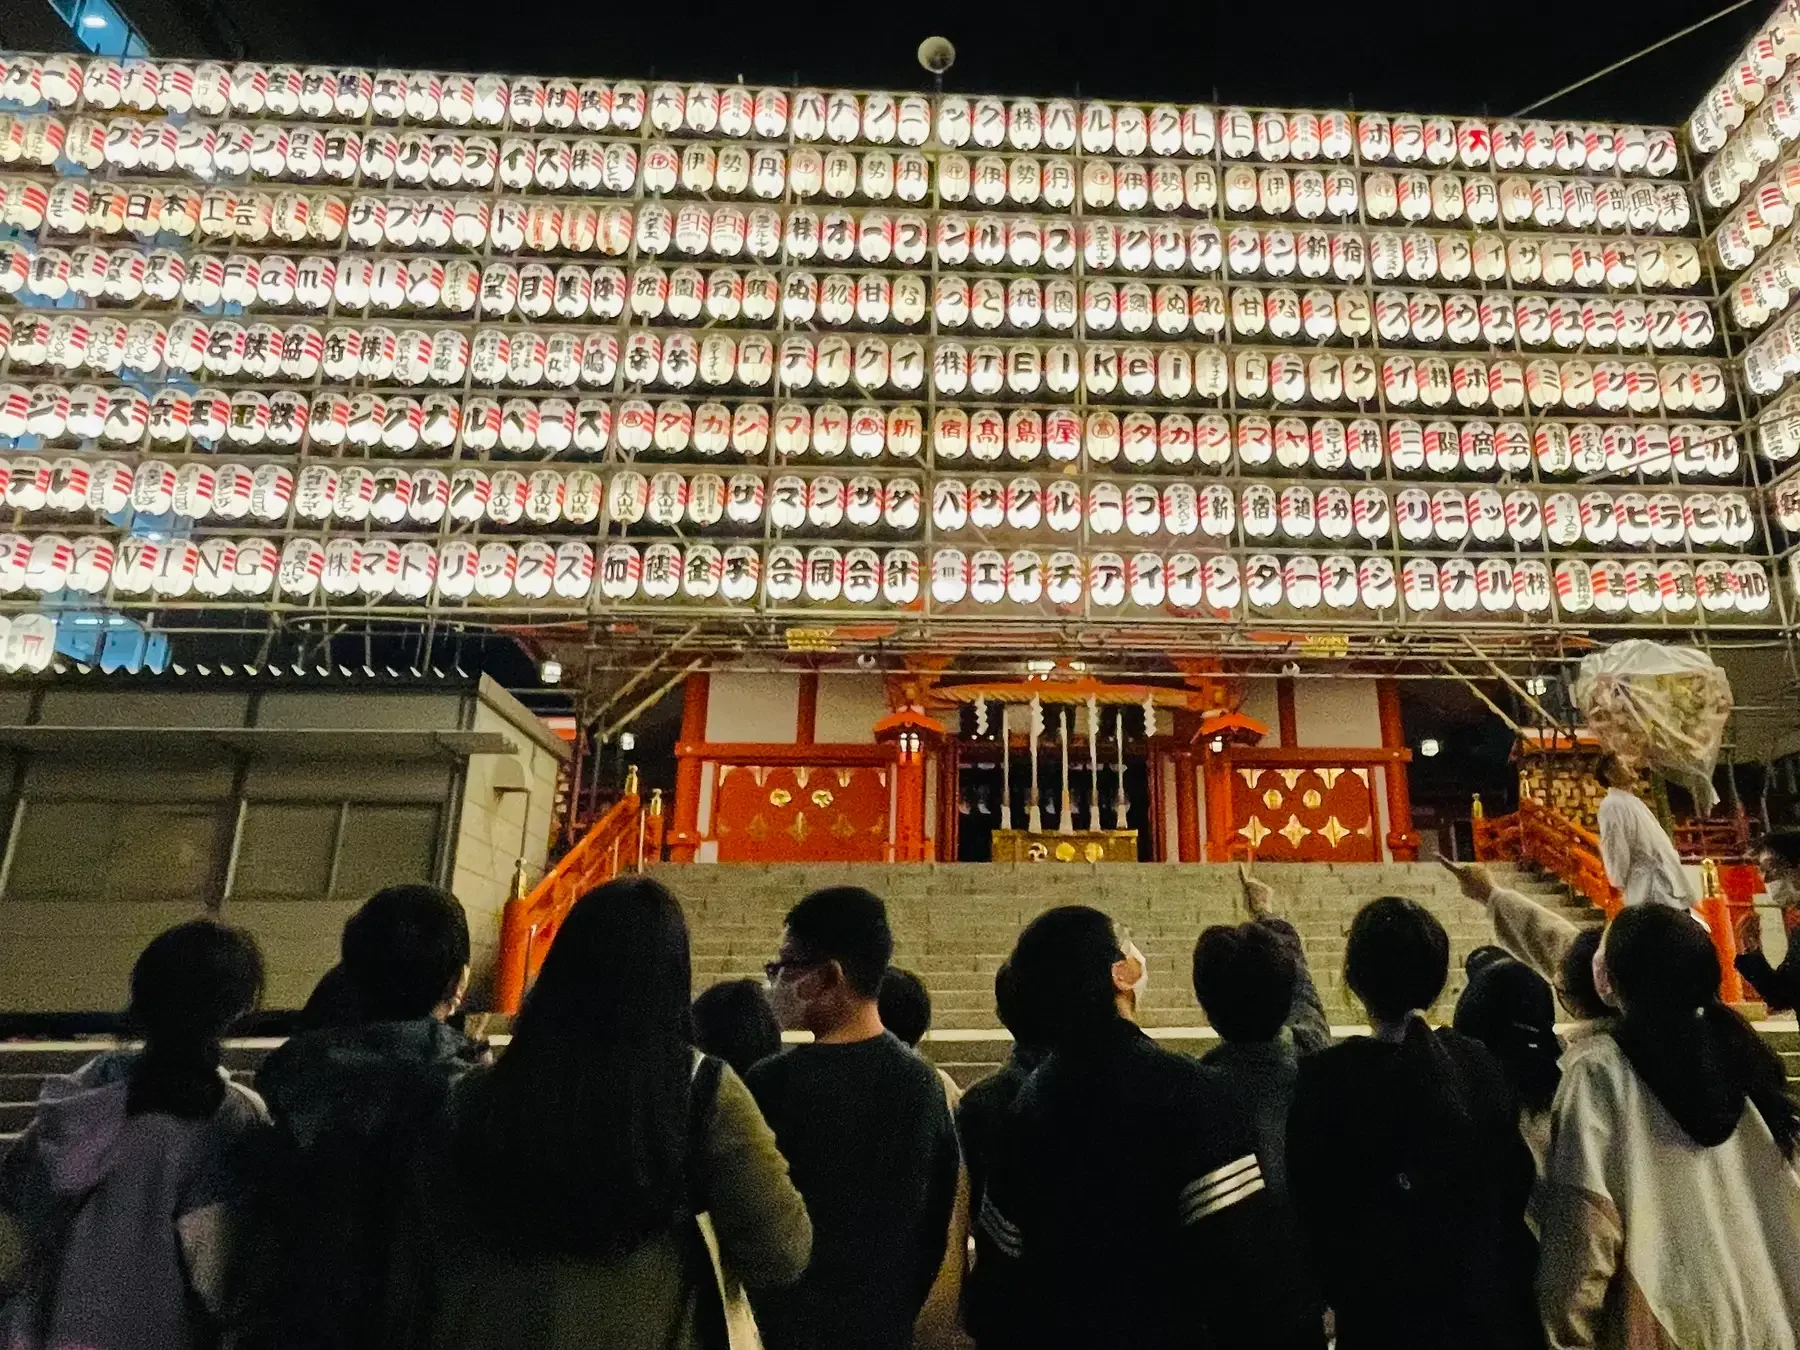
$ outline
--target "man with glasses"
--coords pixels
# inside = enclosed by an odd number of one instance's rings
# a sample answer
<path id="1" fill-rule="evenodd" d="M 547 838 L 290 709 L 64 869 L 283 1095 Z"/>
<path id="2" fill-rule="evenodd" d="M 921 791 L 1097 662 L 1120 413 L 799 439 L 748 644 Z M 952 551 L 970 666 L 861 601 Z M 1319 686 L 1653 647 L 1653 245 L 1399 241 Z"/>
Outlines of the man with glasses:
<path id="1" fill-rule="evenodd" d="M 1123 930 L 1096 909 L 1072 905 L 1049 911 L 1025 928 L 1009 962 L 1027 990 L 1050 1056 L 1024 1084 L 1000 1132 L 977 1226 L 977 1269 L 991 1282 L 993 1323 L 974 1328 L 981 1345 L 1036 1350 L 1081 1350 L 1122 1345 L 1154 1348 L 1201 1345 L 1279 1350 L 1320 1350 L 1324 1342 L 1321 1309 L 1306 1285 L 1297 1230 L 1267 1190 L 1247 1117 L 1217 1071 L 1156 1046 L 1131 1020 L 1146 976 L 1146 961 Z"/>
<path id="2" fill-rule="evenodd" d="M 945 1094 L 933 1068 L 882 1027 L 877 997 L 894 948 L 882 900 L 859 887 L 832 887 L 809 894 L 789 912 L 778 958 L 766 967 L 771 1001 L 785 1029 L 811 1031 L 814 1040 L 753 1066 L 745 1079 L 774 1132 L 813 1221 L 812 1263 L 797 1285 L 752 1294 L 760 1331 L 769 1350 L 910 1350 L 916 1319 L 942 1263 L 959 1170 L 958 1146 Z"/>

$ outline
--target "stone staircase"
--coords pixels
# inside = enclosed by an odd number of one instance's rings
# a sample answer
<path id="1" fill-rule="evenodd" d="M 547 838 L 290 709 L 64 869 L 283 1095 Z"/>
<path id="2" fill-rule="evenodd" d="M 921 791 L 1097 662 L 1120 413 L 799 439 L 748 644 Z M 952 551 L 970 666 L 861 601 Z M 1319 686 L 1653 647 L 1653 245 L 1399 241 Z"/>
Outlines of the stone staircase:
<path id="1" fill-rule="evenodd" d="M 934 996 L 934 1026 L 922 1049 L 966 1086 L 1004 1061 L 1010 1044 L 992 1011 L 992 978 L 1026 922 L 1050 906 L 1073 903 L 1094 904 L 1128 926 L 1150 964 L 1150 985 L 1140 1017 L 1150 1034 L 1174 1049 L 1201 1055 L 1216 1042 L 1191 993 L 1190 964 L 1193 942 L 1202 928 L 1245 918 L 1235 866 L 1216 865 L 1065 866 L 990 864 L 739 865 L 663 865 L 654 872 L 684 903 L 691 929 L 696 989 L 723 978 L 758 977 L 780 943 L 783 914 L 807 891 L 830 884 L 861 884 L 886 898 L 897 941 L 896 962 L 921 974 Z M 1445 924 L 1454 945 L 1451 982 L 1436 1011 L 1446 1018 L 1463 984 L 1461 962 L 1471 949 L 1494 939 L 1485 911 L 1461 897 L 1452 878 L 1436 864 L 1380 865 L 1264 865 L 1256 874 L 1275 889 L 1277 910 L 1298 928 L 1329 1017 L 1346 1035 L 1363 1024 L 1363 1014 L 1342 984 L 1345 935 L 1358 906 L 1377 895 L 1403 893 L 1425 903 Z M 43 1076 L 77 1068 L 106 1041 L 0 1040 L 0 1147 L 27 1124 Z M 1500 884 L 1524 891 L 1582 922 L 1598 921 L 1598 913 L 1557 884 L 1518 868 L 1495 867 Z M 1759 1026 L 1788 1064 L 1790 1080 L 1800 1079 L 1800 1035 L 1791 1017 Z M 232 1041 L 226 1064 L 242 1080 L 253 1083 L 255 1067 L 278 1039 Z"/>
<path id="2" fill-rule="evenodd" d="M 1191 992 L 1190 961 L 1195 938 L 1205 927 L 1245 920 L 1236 866 L 1211 864 L 1049 866 L 1042 864 L 962 864 L 762 865 L 664 865 L 654 872 L 681 899 L 689 917 L 696 986 L 741 976 L 758 977 L 780 942 L 783 914 L 807 891 L 830 884 L 861 884 L 886 899 L 896 939 L 896 963 L 920 973 L 932 993 L 936 1029 L 963 1032 L 997 1029 L 992 1003 L 992 978 L 1025 924 L 1048 907 L 1077 903 L 1094 905 L 1127 926 L 1150 963 L 1150 985 L 1140 1019 L 1151 1029 L 1200 1027 L 1204 1020 Z M 1333 1023 L 1360 1024 L 1364 1014 L 1341 983 L 1345 938 L 1357 908 L 1376 895 L 1401 894 L 1420 900 L 1445 924 L 1453 943 L 1453 975 L 1442 1006 L 1448 1008 L 1462 987 L 1461 960 L 1475 947 L 1493 941 L 1493 929 L 1483 909 L 1460 896 L 1453 878 L 1437 864 L 1289 864 L 1263 866 L 1256 875 L 1275 889 L 1277 910 L 1299 929 L 1316 984 Z M 1496 879 L 1588 922 L 1600 916 L 1559 884 L 1511 867 L 1499 867 Z"/>

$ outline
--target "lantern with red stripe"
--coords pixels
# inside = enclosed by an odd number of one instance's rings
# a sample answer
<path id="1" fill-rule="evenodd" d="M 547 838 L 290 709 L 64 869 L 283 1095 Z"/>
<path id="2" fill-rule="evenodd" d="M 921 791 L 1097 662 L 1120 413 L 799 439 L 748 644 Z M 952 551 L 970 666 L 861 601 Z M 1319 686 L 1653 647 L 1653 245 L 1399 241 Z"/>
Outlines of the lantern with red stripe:
<path id="1" fill-rule="evenodd" d="M 514 545 L 501 541 L 490 541 L 481 545 L 477 553 L 474 591 L 478 597 L 486 599 L 504 599 L 512 593 L 519 566 L 518 552 Z M 633 561 L 641 563 L 633 550 Z"/>

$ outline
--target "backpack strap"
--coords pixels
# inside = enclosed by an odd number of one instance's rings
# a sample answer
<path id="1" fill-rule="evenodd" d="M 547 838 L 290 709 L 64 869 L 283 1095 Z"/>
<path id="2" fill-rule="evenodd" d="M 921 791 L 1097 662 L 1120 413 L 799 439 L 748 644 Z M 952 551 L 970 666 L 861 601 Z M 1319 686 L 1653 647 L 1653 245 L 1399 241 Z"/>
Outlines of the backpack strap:
<path id="1" fill-rule="evenodd" d="M 703 1350 L 729 1350 L 730 1339 L 717 1274 L 697 1217 L 709 1208 L 694 1163 L 702 1152 L 714 1112 L 723 1068 L 721 1060 L 698 1052 L 690 1086 L 688 1149 L 688 1214 L 679 1221 L 677 1238 L 688 1278 L 697 1288 L 694 1329 Z"/>

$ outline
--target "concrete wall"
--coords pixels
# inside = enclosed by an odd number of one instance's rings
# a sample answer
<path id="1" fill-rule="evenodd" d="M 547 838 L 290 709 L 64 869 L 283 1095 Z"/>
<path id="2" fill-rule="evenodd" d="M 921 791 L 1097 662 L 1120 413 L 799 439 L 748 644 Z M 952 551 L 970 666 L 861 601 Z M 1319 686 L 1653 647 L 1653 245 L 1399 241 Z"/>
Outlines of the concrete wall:
<path id="1" fill-rule="evenodd" d="M 1245 678 L 1243 682 L 1244 696 L 1239 710 L 1243 715 L 1257 720 L 1269 728 L 1267 735 L 1257 742 L 1258 746 L 1278 746 L 1280 742 L 1280 726 L 1278 709 L 1277 682 L 1274 678 Z"/>
<path id="2" fill-rule="evenodd" d="M 337 956 L 342 922 L 373 889 L 402 880 L 447 882 L 468 908 L 479 969 L 489 968 L 523 824 L 532 878 L 542 870 L 562 743 L 504 691 L 484 679 L 480 688 L 391 691 L 366 689 L 136 690 L 113 685 L 0 691 L 0 726 L 119 728 L 119 735 L 86 734 L 77 747 L 0 752 L 6 843 L 0 870 L 0 1010 L 89 1010 L 122 1007 L 130 965 L 149 938 L 172 924 L 210 911 L 251 930 L 265 950 L 269 1007 L 297 1007 Z M 394 755 L 330 755 L 309 746 L 306 731 L 497 731 L 518 747 L 516 754 L 457 758 L 421 739 Z M 201 735 L 182 741 L 138 739 L 132 728 L 262 728 L 293 734 L 248 755 Z M 80 866 L 59 865 L 64 848 Z M 502 783 L 523 791 L 496 794 Z"/>
<path id="3" fill-rule="evenodd" d="M 878 674 L 844 673 L 820 673 L 815 738 L 817 742 L 870 744 L 874 742 L 873 725 L 889 713 L 885 678 Z"/>
<path id="4" fill-rule="evenodd" d="M 450 888 L 462 903 L 470 922 L 474 977 L 471 988 L 477 998 L 487 992 L 498 944 L 501 913 L 510 893 L 516 859 L 524 857 L 528 882 L 535 882 L 544 873 L 559 766 L 565 753 L 562 746 L 522 704 L 486 680 L 471 730 L 502 732 L 520 748 L 515 755 L 480 755 L 469 759 L 455 838 Z"/>
<path id="5" fill-rule="evenodd" d="M 1382 743 L 1376 680 L 1341 676 L 1329 679 L 1299 679 L 1295 681 L 1295 724 L 1299 745 L 1341 748 L 1378 748 Z"/>
<path id="6" fill-rule="evenodd" d="M 795 743 L 800 683 L 795 673 L 718 670 L 710 676 L 705 739 L 709 742 Z"/>

